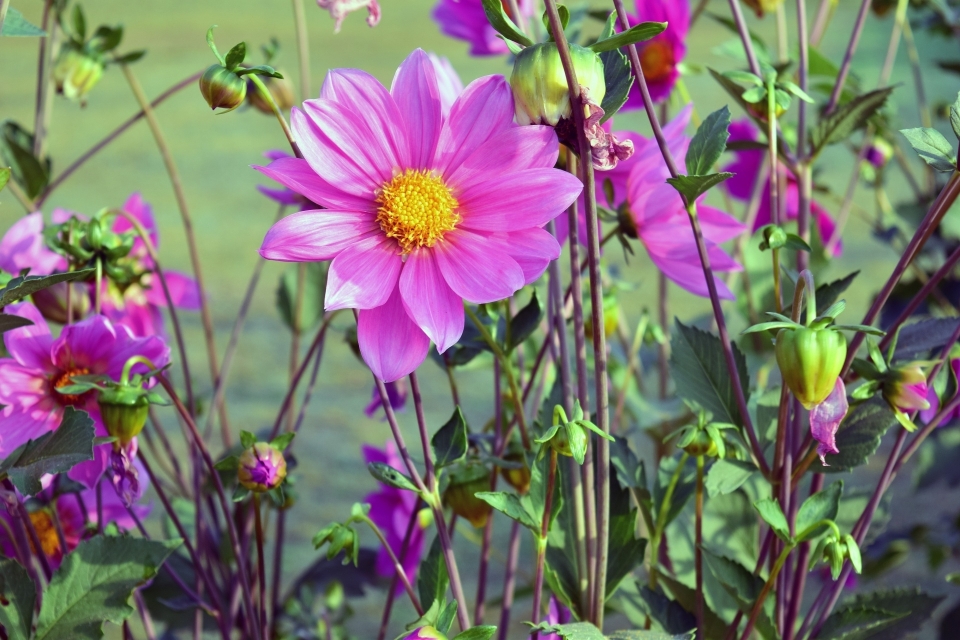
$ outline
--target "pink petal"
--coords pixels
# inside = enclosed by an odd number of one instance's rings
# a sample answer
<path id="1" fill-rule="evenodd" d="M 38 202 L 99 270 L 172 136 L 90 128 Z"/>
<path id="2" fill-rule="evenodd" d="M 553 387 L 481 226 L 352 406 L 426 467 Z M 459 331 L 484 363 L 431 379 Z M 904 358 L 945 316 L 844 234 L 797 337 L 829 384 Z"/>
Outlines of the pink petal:
<path id="1" fill-rule="evenodd" d="M 341 118 L 339 113 L 330 113 L 337 108 L 335 103 L 326 103 L 326 109 L 315 109 L 309 114 L 295 108 L 291 114 L 291 126 L 304 157 L 313 171 L 343 191 L 359 199 L 373 198 L 373 194 L 383 181 L 376 171 L 370 168 L 368 159 L 363 150 L 364 142 L 352 124 L 353 119 L 347 115 Z"/>
<path id="2" fill-rule="evenodd" d="M 462 230 L 457 230 L 447 234 L 442 241 L 433 248 L 441 272 L 450 288 L 465 300 L 478 304 L 496 301 L 509 297 L 524 285 L 524 274 L 517 262 L 494 241 L 478 234 Z"/>
<path id="3" fill-rule="evenodd" d="M 94 447 L 92 460 L 82 462 L 74 466 L 67 474 L 69 478 L 84 485 L 89 489 L 94 489 L 107 466 L 112 445 L 108 443 Z M 105 438 L 108 434 L 102 423 L 100 416 L 91 414 L 96 423 L 95 436 Z M 108 486 L 102 492 L 117 493 Z"/>
<path id="4" fill-rule="evenodd" d="M 29 269 L 33 275 L 48 275 L 57 271 L 66 271 L 67 263 L 65 258 L 47 248 L 43 236 L 44 221 L 42 212 L 34 212 L 23 217 L 10 226 L 0 241 L 0 268 L 17 276 L 22 269 Z"/>
<path id="5" fill-rule="evenodd" d="M 308 210 L 292 214 L 275 223 L 268 231 L 259 251 L 261 256 L 270 260 L 299 262 L 308 261 L 320 261 L 333 259 L 345 249 L 370 236 L 380 230 L 372 214 L 352 211 Z"/>
<path id="6" fill-rule="evenodd" d="M 823 465 L 828 466 L 825 460 L 826 453 L 835 454 L 839 453 L 835 441 L 835 436 L 838 428 L 848 410 L 848 404 L 844 384 L 841 378 L 838 378 L 833 391 L 825 400 L 811 409 L 809 418 L 811 434 L 819 443 L 817 451 Z"/>
<path id="7" fill-rule="evenodd" d="M 442 112 L 445 119 L 449 117 L 451 107 L 463 91 L 464 86 L 459 76 L 448 59 L 429 52 L 428 56 L 433 64 L 436 75 L 439 90 Z"/>
<path id="8" fill-rule="evenodd" d="M 331 263 L 328 274 L 325 301 L 325 309 L 330 310 L 343 308 L 370 309 L 383 305 L 396 287 L 402 265 L 402 260 L 395 241 L 380 234 L 367 236 L 343 249 Z"/>
<path id="9" fill-rule="evenodd" d="M 513 125 L 514 113 L 514 105 L 512 93 L 506 79 L 501 75 L 481 77 L 469 84 L 451 108 L 450 115 L 440 137 L 437 158 L 434 168 L 443 175 L 455 169 L 481 145 L 489 139 L 493 134 Z"/>
<path id="10" fill-rule="evenodd" d="M 359 310 L 357 327 L 359 347 L 364 360 L 373 373 L 384 382 L 392 382 L 413 372 L 425 359 L 431 342 L 427 336 L 408 315 L 404 307 L 398 287 L 394 287 L 385 304 L 374 308 Z"/>
<path id="11" fill-rule="evenodd" d="M 518 171 L 555 167 L 559 152 L 559 143 L 553 127 L 532 125 L 511 127 L 496 133 L 458 166 L 452 167 L 447 182 L 459 189 L 465 189 L 500 176 L 507 176 Z"/>
<path id="12" fill-rule="evenodd" d="M 140 337 L 134 337 L 127 327 L 121 326 L 115 328 L 118 338 L 107 365 L 111 376 L 117 379 L 127 361 L 132 357 L 141 356 L 147 359 L 157 368 L 164 366 L 170 361 L 170 349 L 161 338 L 155 335 Z M 141 364 L 132 366 L 132 372 L 143 374 L 149 370 L 148 366 Z"/>
<path id="13" fill-rule="evenodd" d="M 715 208 L 703 205 L 698 203 L 697 211 L 703 234 L 706 239 L 714 243 L 719 244 L 736 237 L 746 231 L 746 227 L 738 220 L 732 216 Z"/>
<path id="14" fill-rule="evenodd" d="M 49 387 L 50 381 L 49 376 L 54 372 L 49 370 L 41 370 L 29 367 L 25 367 L 8 358 L 0 358 L 0 405 L 5 405 L 6 409 L 0 409 L 0 416 L 3 416 L 3 412 L 24 411 L 42 422 L 46 420 L 43 416 L 51 410 L 52 406 Z M 6 428 L 6 418 L 2 417 L 2 423 L 3 427 L 0 431 L 0 440 Z"/>
<path id="15" fill-rule="evenodd" d="M 555 237 L 542 228 L 536 227 L 520 231 L 492 235 L 491 239 L 499 242 L 502 249 L 516 261 L 523 271 L 525 284 L 529 285 L 538 279 L 548 267 L 550 261 L 558 259 L 561 253 L 561 248 Z"/>
<path id="16" fill-rule="evenodd" d="M 306 198 L 326 208 L 364 211 L 376 209 L 373 192 L 365 193 L 361 196 L 348 192 L 321 178 L 305 160 L 297 158 L 282 158 L 271 163 L 268 167 L 254 166 L 256 170 Z"/>
<path id="17" fill-rule="evenodd" d="M 31 439 L 36 439 L 56 427 L 60 419 L 59 415 L 51 415 L 47 413 L 39 414 L 36 410 L 31 411 L 14 411 L 7 413 L 0 411 L 0 418 L 4 427 L 0 431 L 0 459 L 5 458 L 16 449 Z"/>
<path id="18" fill-rule="evenodd" d="M 442 125 L 442 110 L 436 74 L 433 63 L 422 49 L 415 49 L 404 61 L 398 69 L 390 92 L 400 111 L 406 125 L 407 138 L 410 151 L 410 167 L 419 169 L 431 168 Z"/>
<path id="19" fill-rule="evenodd" d="M 134 192 L 127 200 L 121 209 L 136 219 L 146 231 L 149 238 L 154 247 L 159 247 L 159 238 L 156 225 L 151 206 L 145 202 L 139 192 Z M 132 233 L 136 239 L 131 253 L 146 255 L 146 248 L 134 227 L 127 218 L 118 215 L 113 223 L 112 230 L 118 233 Z"/>
<path id="20" fill-rule="evenodd" d="M 463 220 L 462 227 L 470 229 L 488 231 L 509 231 L 541 226 L 561 213 L 575 200 L 582 190 L 582 184 L 578 178 L 566 172 L 551 168 L 522 171 L 492 181 L 477 183 L 457 195 Z"/>
<path id="21" fill-rule="evenodd" d="M 201 306 L 200 292 L 197 281 L 187 274 L 172 270 L 166 270 L 163 274 L 174 305 L 179 309 L 190 310 L 199 310 Z M 167 307 L 167 301 L 162 287 L 158 278 L 151 276 L 147 282 L 148 286 L 144 291 L 146 300 L 154 306 Z"/>
<path id="22" fill-rule="evenodd" d="M 399 280 L 399 287 L 407 313 L 436 345 L 438 352 L 442 353 L 459 340 L 464 329 L 464 313 L 462 300 L 449 286 L 442 275 L 433 251 L 427 248 L 421 248 L 409 253 Z"/>
<path id="23" fill-rule="evenodd" d="M 102 316 L 91 316 L 81 321 L 64 327 L 59 338 L 53 343 L 52 354 L 53 360 L 62 371 L 76 368 L 87 368 L 91 374 L 111 374 L 109 364 L 118 341 L 117 331 L 110 321 Z M 120 369 L 114 373 L 119 377 Z"/>
<path id="24" fill-rule="evenodd" d="M 3 336 L 4 343 L 9 354 L 19 363 L 24 366 L 40 370 L 48 370 L 51 366 L 51 346 L 53 342 L 47 322 L 33 304 L 25 302 L 9 305 L 4 309 L 5 313 L 22 317 L 30 320 L 33 324 L 5 332 Z"/>

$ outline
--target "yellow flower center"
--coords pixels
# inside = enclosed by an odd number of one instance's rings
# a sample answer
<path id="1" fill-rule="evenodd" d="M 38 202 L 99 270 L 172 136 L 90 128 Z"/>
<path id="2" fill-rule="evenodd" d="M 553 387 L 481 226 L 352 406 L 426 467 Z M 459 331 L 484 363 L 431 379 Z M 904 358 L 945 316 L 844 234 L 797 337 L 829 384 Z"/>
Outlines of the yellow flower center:
<path id="1" fill-rule="evenodd" d="M 89 369 L 84 367 L 74 367 L 64 372 L 52 382 L 54 390 L 73 384 L 72 378 L 75 376 L 90 374 Z M 74 405 L 79 402 L 83 394 L 79 395 L 67 394 L 61 394 L 55 391 L 54 396 L 59 398 L 60 402 L 64 404 Z"/>
<path id="2" fill-rule="evenodd" d="M 408 169 L 385 184 L 377 194 L 378 212 L 376 220 L 387 237 L 395 238 L 404 256 L 419 247 L 432 247 L 443 238 L 445 233 L 454 229 L 462 218 L 457 212 L 459 204 L 448 186 L 431 171 Z"/>
<path id="3" fill-rule="evenodd" d="M 648 81 L 658 81 L 666 79 L 673 70 L 675 62 L 672 48 L 669 43 L 663 40 L 654 40 L 647 43 L 643 48 L 640 54 L 641 66 L 645 76 Z"/>
<path id="4" fill-rule="evenodd" d="M 44 554 L 49 557 L 53 557 L 60 549 L 59 538 L 56 531 L 55 526 L 49 513 L 45 509 L 28 513 L 31 522 L 35 530 Z M 33 548 L 33 544 L 31 540 L 31 548 Z"/>

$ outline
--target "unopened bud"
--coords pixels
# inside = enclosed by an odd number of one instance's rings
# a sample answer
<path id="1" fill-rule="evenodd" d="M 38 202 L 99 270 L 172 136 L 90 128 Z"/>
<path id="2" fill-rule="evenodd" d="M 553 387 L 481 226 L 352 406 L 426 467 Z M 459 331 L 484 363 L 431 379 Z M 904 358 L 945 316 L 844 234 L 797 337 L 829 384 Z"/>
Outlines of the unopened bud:
<path id="1" fill-rule="evenodd" d="M 474 527 L 479 528 L 485 526 L 492 508 L 489 504 L 475 495 L 478 492 L 489 491 L 491 486 L 490 472 L 484 464 L 472 461 L 457 466 L 451 472 L 449 484 L 443 494 L 443 501 L 448 506 L 459 516 L 467 519 Z"/>
<path id="2" fill-rule="evenodd" d="M 567 82 L 556 44 L 551 41 L 525 48 L 516 58 L 510 81 L 514 96 L 517 122 L 521 124 L 541 124 L 555 126 L 563 119 L 569 119 L 572 113 Z M 605 84 L 603 64 L 598 55 L 590 49 L 571 44 L 569 48 L 579 86 L 586 88 L 591 99 L 598 104 L 602 103 L 606 88 Z"/>
<path id="3" fill-rule="evenodd" d="M 60 324 L 66 324 L 71 317 L 73 321 L 78 321 L 84 318 L 89 312 L 91 307 L 89 284 L 82 282 L 62 282 L 36 292 L 32 294 L 32 299 L 35 305 L 45 319 Z M 68 313 L 68 298 L 72 309 L 72 314 Z M 71 289 L 68 296 L 67 289 Z"/>
<path id="4" fill-rule="evenodd" d="M 247 91 L 246 81 L 235 73 L 218 64 L 210 66 L 204 73 L 199 82 L 201 92 L 208 105 L 213 109 L 223 108 L 228 111 L 236 108 L 244 101 Z"/>
<path id="5" fill-rule="evenodd" d="M 927 399 L 928 387 L 925 375 L 920 365 L 911 363 L 900 367 L 893 368 L 885 374 L 882 389 L 883 396 L 891 406 L 902 411 L 925 410 L 930 408 L 930 404 Z"/>
<path id="6" fill-rule="evenodd" d="M 280 486 L 286 476 L 287 470 L 287 464 L 282 453 L 265 442 L 258 442 L 244 451 L 240 456 L 237 470 L 239 483 L 245 489 L 255 492 L 264 492 L 273 490 Z"/>
<path id="7" fill-rule="evenodd" d="M 517 491 L 521 495 L 526 494 L 529 489 L 531 481 L 531 472 L 526 462 L 524 455 L 520 452 L 507 454 L 504 459 L 509 462 L 521 465 L 520 467 L 512 468 L 501 467 L 500 472 L 505 481 Z"/>
<path id="8" fill-rule="evenodd" d="M 716 444 L 705 429 L 693 428 L 680 444 L 680 448 L 688 454 L 692 456 L 704 456 L 713 457 L 717 455 L 718 449 Z"/>
<path id="9" fill-rule="evenodd" d="M 98 404 L 100 409 L 102 420 L 110 436 L 117 438 L 114 444 L 115 449 L 125 448 L 142 431 L 148 417 L 150 403 L 147 395 L 143 394 L 139 388 L 120 387 L 103 389 L 98 396 Z"/>
<path id="10" fill-rule="evenodd" d="M 69 99 L 82 102 L 84 98 L 100 79 L 104 70 L 104 66 L 102 61 L 70 46 L 62 52 L 54 69 L 54 78 L 56 83 L 57 91 Z"/>
<path id="11" fill-rule="evenodd" d="M 294 92 L 292 82 L 285 77 L 281 78 L 275 78 L 268 76 L 260 77 L 280 111 L 288 111 L 294 105 Z M 275 115 L 270 105 L 264 98 L 251 80 L 247 84 L 248 101 L 257 110 L 267 115 Z"/>
<path id="12" fill-rule="evenodd" d="M 827 328 L 820 329 L 803 327 L 795 329 L 786 328 L 780 330 L 777 336 L 775 348 L 776 358 L 783 380 L 791 391 L 804 407 L 808 409 L 823 402 L 833 391 L 846 357 L 847 345 L 844 336 L 837 331 Z"/>

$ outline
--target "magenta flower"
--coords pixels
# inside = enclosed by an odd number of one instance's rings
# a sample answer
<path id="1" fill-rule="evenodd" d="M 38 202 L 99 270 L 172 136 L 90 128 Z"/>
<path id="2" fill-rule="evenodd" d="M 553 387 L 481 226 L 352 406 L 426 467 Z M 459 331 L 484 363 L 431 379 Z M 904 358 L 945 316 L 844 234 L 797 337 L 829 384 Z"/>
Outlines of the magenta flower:
<path id="1" fill-rule="evenodd" d="M 42 213 L 38 211 L 24 216 L 11 226 L 0 240 L 0 269 L 17 276 L 23 269 L 28 269 L 31 275 L 48 275 L 55 272 L 67 270 L 67 260 L 47 247 L 43 237 L 44 221 Z"/>
<path id="2" fill-rule="evenodd" d="M 940 410 L 940 402 L 935 390 L 931 385 L 927 390 L 926 399 L 929 404 L 928 409 L 921 409 L 920 414 L 921 420 L 925 423 L 929 423 L 937 414 Z M 941 427 L 960 419 L 960 407 L 956 407 L 943 418 L 937 426 Z M 954 358 L 949 361 L 955 378 L 960 378 L 960 358 Z"/>
<path id="3" fill-rule="evenodd" d="M 392 551 L 401 561 L 408 578 L 413 582 L 422 556 L 424 539 L 424 529 L 420 522 L 417 510 L 418 498 L 416 494 L 382 484 L 378 490 L 365 496 L 363 502 L 370 505 L 369 517 L 381 529 Z M 385 464 L 402 472 L 406 472 L 393 441 L 388 441 L 384 450 L 365 444 L 362 449 L 366 464 L 375 463 Z M 377 559 L 376 568 L 378 574 L 386 578 L 392 578 L 395 573 L 394 565 L 386 549 L 380 549 Z M 401 557 L 402 546 L 411 518 L 416 519 L 406 554 Z M 403 587 L 398 584 L 398 593 Z"/>
<path id="4" fill-rule="evenodd" d="M 537 279 L 561 251 L 555 239 L 540 227 L 563 211 L 581 191 L 579 180 L 553 167 L 559 154 L 556 135 L 550 127 L 514 125 L 512 94 L 503 76 L 487 76 L 470 84 L 444 118 L 435 69 L 425 52 L 417 49 L 401 65 L 389 92 L 371 75 L 352 69 L 330 71 L 319 99 L 308 101 L 292 113 L 292 125 L 305 159 L 280 159 L 259 171 L 328 209 L 294 213 L 271 227 L 259 252 L 267 259 L 289 261 L 331 260 L 325 300 L 325 309 L 358 308 L 358 341 L 362 356 L 375 375 L 388 383 L 409 374 L 425 359 L 432 339 L 441 353 L 459 340 L 464 324 L 463 300 L 480 304 L 503 299 Z"/>
<path id="5" fill-rule="evenodd" d="M 103 374 L 117 381 L 127 360 L 136 355 L 145 357 L 158 367 L 167 364 L 170 350 L 159 337 L 136 338 L 126 327 L 115 326 L 103 316 L 94 316 L 64 328 L 57 339 L 52 336 L 46 323 L 35 306 L 27 302 L 8 306 L 4 311 L 27 318 L 35 324 L 3 333 L 4 342 L 10 357 L 0 359 L 0 405 L 6 405 L 0 412 L 4 426 L 0 434 L 0 457 L 4 457 L 26 441 L 54 429 L 59 425 L 66 405 L 88 412 L 94 420 L 98 436 L 106 436 L 107 432 L 100 418 L 95 391 L 76 396 L 61 394 L 56 390 L 69 384 L 74 375 Z M 92 487 L 105 469 L 111 445 L 105 444 L 95 449 L 95 459 L 75 466 L 68 474 L 71 478 Z M 145 365 L 135 365 L 134 372 L 146 373 Z"/>
<path id="6" fill-rule="evenodd" d="M 636 0 L 636 13 L 628 18 L 631 26 L 644 22 L 667 22 L 668 26 L 664 32 L 653 38 L 637 45 L 638 53 L 651 98 L 655 102 L 660 102 L 668 98 L 680 75 L 679 66 L 686 54 L 685 42 L 690 26 L 690 18 L 688 0 Z M 628 99 L 623 109 L 637 109 L 643 106 L 639 87 L 635 84 L 631 89 Z"/>
<path id="7" fill-rule="evenodd" d="M 766 151 L 759 149 L 745 149 L 734 152 L 735 160 L 722 169 L 736 174 L 723 183 L 731 197 L 746 202 L 751 199 L 757 179 L 767 179 L 761 172 Z M 785 220 L 795 220 L 799 214 L 799 186 L 795 176 L 788 172 L 786 176 L 786 192 L 783 196 Z M 821 239 L 825 244 L 832 237 L 836 227 L 834 221 L 822 206 L 811 200 L 811 214 Z M 731 123 L 729 130 L 730 134 L 729 143 L 749 141 L 755 141 L 757 137 L 756 129 L 749 120 L 744 119 Z M 752 231 L 771 223 L 769 181 L 763 188 L 756 217 Z M 832 252 L 835 257 L 842 253 L 842 242 L 838 242 Z"/>
<path id="8" fill-rule="evenodd" d="M 447 640 L 446 636 L 442 635 L 434 626 L 423 626 L 416 629 L 404 636 L 402 640 Z"/>
<path id="9" fill-rule="evenodd" d="M 438 24 L 442 33 L 452 38 L 465 41 L 470 44 L 469 54 L 473 56 L 491 56 L 508 54 L 509 50 L 504 41 L 497 36 L 497 32 L 489 23 L 484 12 L 481 0 L 440 0 L 433 10 L 432 17 Z M 535 3 L 531 0 L 518 0 L 518 7 L 524 19 L 529 19 L 535 15 Z"/>
<path id="10" fill-rule="evenodd" d="M 348 13 L 366 8 L 368 12 L 367 24 L 371 27 L 377 26 L 381 16 L 381 11 L 377 0 L 317 0 L 318 7 L 329 11 L 335 22 L 334 33 L 338 33 Z"/>
<path id="11" fill-rule="evenodd" d="M 560 603 L 554 595 L 551 595 L 549 602 L 547 619 L 544 622 L 551 625 L 569 624 L 572 620 L 572 615 L 569 609 Z M 540 640 L 562 640 L 560 636 L 556 634 L 546 634 L 540 633 Z"/>
<path id="12" fill-rule="evenodd" d="M 406 382 L 402 379 L 398 379 L 397 381 L 385 383 L 385 386 L 391 407 L 396 413 L 405 410 L 408 393 Z M 382 407 L 382 402 L 379 391 L 375 385 L 372 390 L 371 400 L 364 411 L 365 415 L 372 418 Z"/>

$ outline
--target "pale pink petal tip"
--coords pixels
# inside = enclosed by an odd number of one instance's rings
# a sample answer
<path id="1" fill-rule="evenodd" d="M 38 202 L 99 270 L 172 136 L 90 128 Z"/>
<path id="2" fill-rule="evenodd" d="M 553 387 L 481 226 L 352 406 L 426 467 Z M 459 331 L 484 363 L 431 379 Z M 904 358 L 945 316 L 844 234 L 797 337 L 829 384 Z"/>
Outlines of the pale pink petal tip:
<path id="1" fill-rule="evenodd" d="M 810 411 L 810 427 L 813 438 L 819 442 L 817 452 L 823 465 L 828 466 L 825 460 L 825 455 L 839 453 L 835 440 L 836 433 L 840 424 L 848 412 L 848 404 L 843 380 L 838 378 L 834 389 L 824 401 L 814 406 Z"/>

